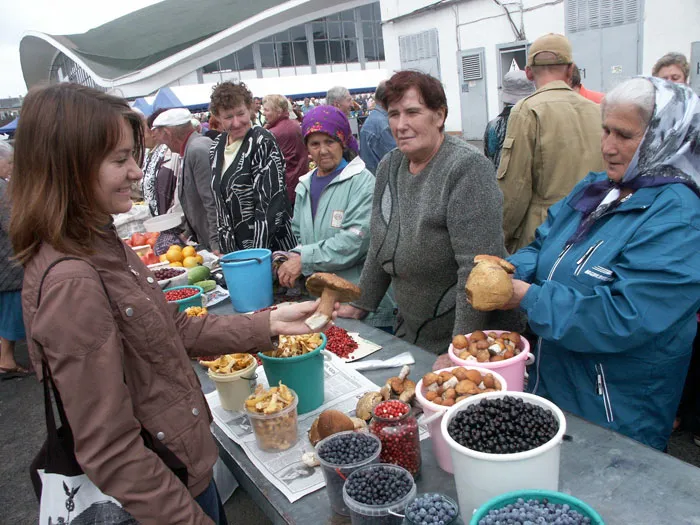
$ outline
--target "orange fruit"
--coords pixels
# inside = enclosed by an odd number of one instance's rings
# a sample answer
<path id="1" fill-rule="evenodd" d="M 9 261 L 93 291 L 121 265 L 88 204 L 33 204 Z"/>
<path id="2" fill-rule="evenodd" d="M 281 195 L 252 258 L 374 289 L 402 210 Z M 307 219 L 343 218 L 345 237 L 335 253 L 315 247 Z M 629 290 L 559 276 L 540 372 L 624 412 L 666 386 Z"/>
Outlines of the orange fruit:
<path id="1" fill-rule="evenodd" d="M 179 245 L 172 245 L 170 246 L 169 246 L 168 250 L 173 250 L 182 251 L 182 247 Z"/>
<path id="2" fill-rule="evenodd" d="M 167 258 L 166 254 L 161 254 L 159 257 L 159 261 L 162 262 L 169 262 Z"/>
<path id="3" fill-rule="evenodd" d="M 189 256 L 187 258 L 186 256 L 182 262 L 182 266 L 186 268 L 192 268 L 199 265 L 195 257 Z"/>
<path id="4" fill-rule="evenodd" d="M 196 251 L 194 247 L 190 246 L 187 246 L 182 249 L 182 253 L 183 257 L 189 257 L 194 256 L 196 255 Z"/>
<path id="5" fill-rule="evenodd" d="M 195 254 L 195 258 L 198 264 L 203 264 L 203 257 L 201 255 L 197 254 L 196 256 Z"/>
<path id="6" fill-rule="evenodd" d="M 166 253 L 166 259 L 170 262 L 182 262 L 183 258 L 182 254 L 180 250 L 176 250 L 171 247 Z"/>
<path id="7" fill-rule="evenodd" d="M 168 265 L 171 267 L 183 267 L 183 263 L 178 261 L 174 262 L 172 262 Z"/>

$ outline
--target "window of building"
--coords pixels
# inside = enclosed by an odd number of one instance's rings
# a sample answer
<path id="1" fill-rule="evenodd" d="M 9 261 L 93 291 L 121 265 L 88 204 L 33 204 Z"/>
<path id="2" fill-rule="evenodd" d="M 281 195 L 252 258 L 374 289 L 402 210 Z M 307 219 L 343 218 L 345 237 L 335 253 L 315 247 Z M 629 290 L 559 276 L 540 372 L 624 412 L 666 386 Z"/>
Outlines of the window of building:
<path id="1" fill-rule="evenodd" d="M 312 30 L 314 37 L 314 47 L 316 64 L 321 65 L 326 64 L 359 62 L 358 50 L 358 42 L 355 23 L 356 17 L 356 10 L 347 10 L 312 22 Z"/>
<path id="2" fill-rule="evenodd" d="M 252 45 L 250 45 L 236 52 L 230 54 L 203 67 L 203 73 L 211 73 L 221 71 L 234 71 L 251 70 L 255 69 Z"/>

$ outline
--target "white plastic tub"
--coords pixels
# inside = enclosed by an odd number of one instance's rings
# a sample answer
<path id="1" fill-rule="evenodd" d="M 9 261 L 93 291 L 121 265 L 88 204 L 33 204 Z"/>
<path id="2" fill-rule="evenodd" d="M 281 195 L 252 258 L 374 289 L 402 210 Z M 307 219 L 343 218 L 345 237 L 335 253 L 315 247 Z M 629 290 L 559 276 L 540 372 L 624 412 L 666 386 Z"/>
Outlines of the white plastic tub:
<path id="1" fill-rule="evenodd" d="M 444 406 L 433 403 L 427 400 L 422 393 L 423 383 L 422 378 L 416 386 L 416 397 L 423 410 L 424 417 L 418 423 L 424 425 L 428 428 L 431 439 L 433 450 L 440 468 L 451 474 L 453 473 L 453 467 L 450 449 L 443 438 L 441 431 L 441 423 L 442 417 L 439 416 L 431 417 L 438 413 L 444 414 L 449 408 Z M 483 375 L 488 374 L 492 374 L 494 378 L 500 382 L 502 391 L 508 390 L 508 386 L 505 378 L 495 371 L 476 366 L 463 366 L 459 365 L 467 370 L 475 370 Z M 459 367 L 455 366 L 433 371 L 437 374 L 443 371 L 450 371 Z M 476 394 L 480 396 L 485 394 Z M 423 423 L 427 420 L 427 424 Z"/>
<path id="2" fill-rule="evenodd" d="M 490 499 L 503 493 L 525 489 L 540 489 L 557 491 L 559 486 L 560 450 L 566 428 L 566 422 L 563 412 L 553 403 L 541 397 L 532 394 L 520 392 L 491 392 L 474 396 L 459 403 L 448 409 L 441 422 L 441 433 L 450 450 L 453 464 L 461 516 L 465 523 L 469 523 L 474 511 Z M 543 407 L 553 413 L 559 424 L 559 429 L 553 438 L 545 444 L 528 451 L 509 454 L 490 454 L 466 448 L 455 441 L 448 433 L 449 422 L 460 412 L 470 405 L 478 403 L 486 399 L 499 399 L 508 396 L 523 399 L 524 402 Z"/>

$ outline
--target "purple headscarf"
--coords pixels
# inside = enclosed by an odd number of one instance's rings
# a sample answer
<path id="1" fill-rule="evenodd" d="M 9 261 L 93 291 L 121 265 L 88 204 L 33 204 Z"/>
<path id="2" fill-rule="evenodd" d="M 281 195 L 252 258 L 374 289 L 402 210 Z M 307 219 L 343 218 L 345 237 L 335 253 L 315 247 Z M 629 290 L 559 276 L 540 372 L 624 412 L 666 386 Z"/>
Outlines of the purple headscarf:
<path id="1" fill-rule="evenodd" d="M 352 134 L 349 122 L 347 116 L 340 110 L 333 106 L 323 105 L 317 106 L 307 112 L 302 121 L 302 133 L 305 141 L 310 134 L 317 132 L 325 133 L 331 137 L 337 139 L 343 146 L 359 154 L 359 148 L 356 140 Z"/>

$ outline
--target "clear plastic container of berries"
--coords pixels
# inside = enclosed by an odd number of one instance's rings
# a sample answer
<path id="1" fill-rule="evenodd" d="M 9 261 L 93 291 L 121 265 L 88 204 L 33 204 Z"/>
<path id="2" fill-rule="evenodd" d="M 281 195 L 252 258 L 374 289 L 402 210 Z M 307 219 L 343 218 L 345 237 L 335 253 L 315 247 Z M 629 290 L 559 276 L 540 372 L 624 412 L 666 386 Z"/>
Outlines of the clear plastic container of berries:
<path id="1" fill-rule="evenodd" d="M 399 400 L 390 400 L 382 402 L 375 406 L 372 419 L 369 426 L 371 432 L 379 438 L 382 444 L 380 459 L 381 463 L 389 463 L 404 467 L 415 479 L 420 475 L 421 465 L 421 456 L 419 430 L 416 418 L 412 413 L 410 405 Z"/>

